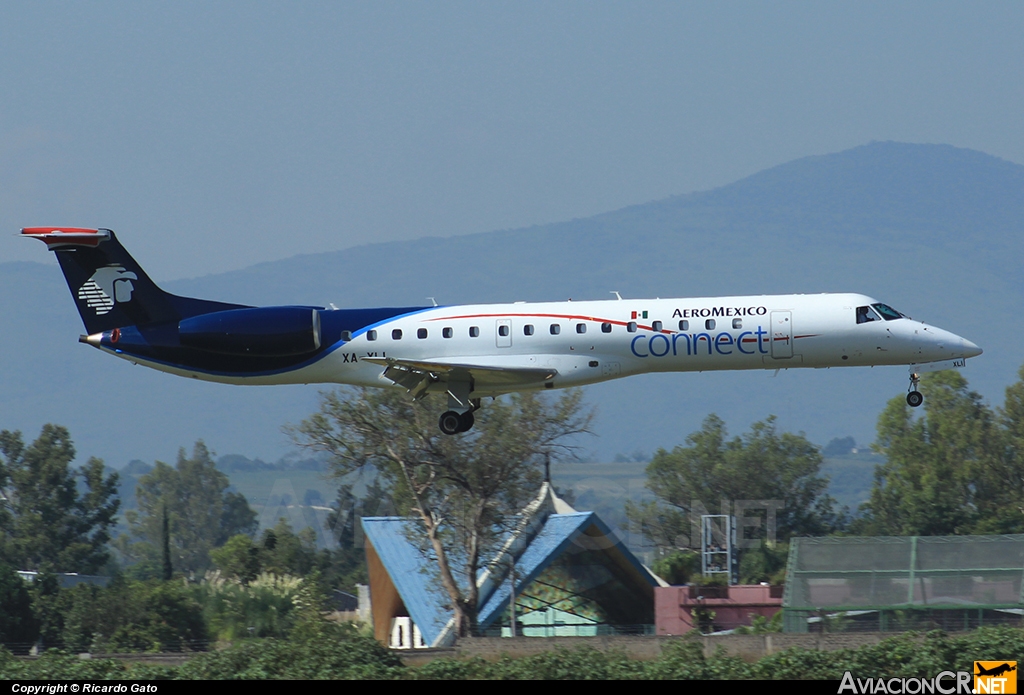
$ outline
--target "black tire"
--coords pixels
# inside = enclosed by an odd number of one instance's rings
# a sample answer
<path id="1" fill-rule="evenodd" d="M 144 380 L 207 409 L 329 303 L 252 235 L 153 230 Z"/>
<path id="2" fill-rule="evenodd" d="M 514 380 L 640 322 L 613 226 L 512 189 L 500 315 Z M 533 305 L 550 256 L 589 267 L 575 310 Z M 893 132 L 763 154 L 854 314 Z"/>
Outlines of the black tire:
<path id="1" fill-rule="evenodd" d="M 460 416 L 461 425 L 460 426 L 459 432 L 466 432 L 472 429 L 475 423 L 475 417 L 472 411 L 467 411 Z"/>
<path id="2" fill-rule="evenodd" d="M 917 391 L 912 391 L 908 393 L 906 400 L 909 406 L 914 408 L 918 407 L 922 404 L 924 399 L 922 394 Z"/>
<path id="3" fill-rule="evenodd" d="M 447 435 L 453 435 L 461 431 L 462 422 L 462 418 L 459 413 L 450 410 L 443 413 L 439 419 L 439 427 L 442 432 Z"/>

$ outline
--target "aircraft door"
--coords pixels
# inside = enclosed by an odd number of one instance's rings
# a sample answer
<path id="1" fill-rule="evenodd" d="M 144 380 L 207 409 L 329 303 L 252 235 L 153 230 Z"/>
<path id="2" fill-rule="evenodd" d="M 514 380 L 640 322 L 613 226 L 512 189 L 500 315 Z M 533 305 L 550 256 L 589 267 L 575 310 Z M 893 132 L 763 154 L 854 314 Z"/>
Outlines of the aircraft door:
<path id="1" fill-rule="evenodd" d="M 793 358 L 793 345 L 792 312 L 788 311 L 772 311 L 771 316 L 771 356 L 776 359 Z"/>
<path id="2" fill-rule="evenodd" d="M 496 322 L 496 346 L 499 348 L 504 348 L 511 347 L 512 343 L 511 328 L 511 320 L 505 319 L 498 319 Z"/>

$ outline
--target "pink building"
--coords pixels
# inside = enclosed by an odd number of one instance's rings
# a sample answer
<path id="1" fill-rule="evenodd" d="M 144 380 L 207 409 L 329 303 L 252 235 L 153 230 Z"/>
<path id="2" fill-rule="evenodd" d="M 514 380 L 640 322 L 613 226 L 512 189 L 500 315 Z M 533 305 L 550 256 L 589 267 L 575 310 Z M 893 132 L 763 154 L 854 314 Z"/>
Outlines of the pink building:
<path id="1" fill-rule="evenodd" d="M 769 619 L 782 609 L 783 586 L 761 585 L 708 586 L 702 587 L 687 585 L 654 588 L 656 635 L 681 635 L 698 628 L 698 623 L 703 623 L 703 633 L 732 629 L 741 626 L 750 626 L 754 617 L 759 615 Z"/>

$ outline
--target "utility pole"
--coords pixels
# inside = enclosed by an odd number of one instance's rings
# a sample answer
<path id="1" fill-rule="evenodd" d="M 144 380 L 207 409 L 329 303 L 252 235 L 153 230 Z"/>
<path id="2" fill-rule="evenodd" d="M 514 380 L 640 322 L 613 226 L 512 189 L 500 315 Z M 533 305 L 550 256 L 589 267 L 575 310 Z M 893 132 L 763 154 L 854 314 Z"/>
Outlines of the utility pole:
<path id="1" fill-rule="evenodd" d="M 516 615 L 515 611 L 516 595 L 516 586 L 515 559 L 510 559 L 510 578 L 511 582 L 510 601 L 510 633 L 512 638 L 516 638 Z"/>
<path id="2" fill-rule="evenodd" d="M 161 503 L 162 518 L 161 525 L 162 531 L 161 535 L 162 557 L 162 577 L 165 581 L 169 581 L 173 576 L 173 570 L 171 558 L 169 532 L 169 521 L 166 502 L 165 500 Z"/>

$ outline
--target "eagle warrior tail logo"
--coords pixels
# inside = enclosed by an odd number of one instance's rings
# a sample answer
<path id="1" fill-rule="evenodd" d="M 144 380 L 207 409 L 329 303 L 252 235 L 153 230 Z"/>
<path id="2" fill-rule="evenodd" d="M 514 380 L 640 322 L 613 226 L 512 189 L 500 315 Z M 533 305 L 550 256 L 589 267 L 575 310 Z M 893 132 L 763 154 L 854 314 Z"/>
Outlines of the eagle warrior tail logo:
<path id="1" fill-rule="evenodd" d="M 124 303 L 131 300 L 134 287 L 132 280 L 138 280 L 137 275 L 121 266 L 114 264 L 97 269 L 89 279 L 79 289 L 77 295 L 79 300 L 86 302 L 87 306 L 95 311 L 97 316 L 105 315 L 113 309 L 115 303 Z"/>

